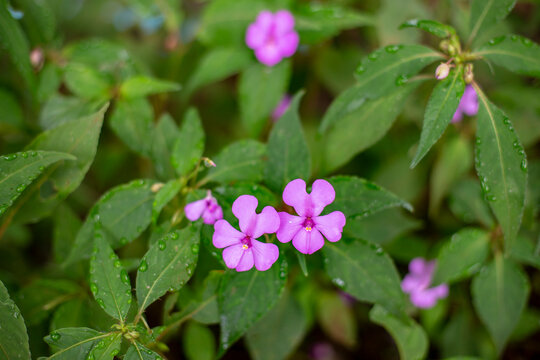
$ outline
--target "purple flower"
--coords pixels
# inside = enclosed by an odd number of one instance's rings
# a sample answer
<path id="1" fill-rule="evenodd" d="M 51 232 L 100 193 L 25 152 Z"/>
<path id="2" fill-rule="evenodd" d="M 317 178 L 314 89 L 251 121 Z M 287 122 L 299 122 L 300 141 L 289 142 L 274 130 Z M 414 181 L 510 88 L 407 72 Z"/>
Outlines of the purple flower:
<path id="1" fill-rule="evenodd" d="M 282 98 L 279 103 L 274 110 L 271 116 L 273 121 L 275 122 L 280 119 L 290 106 L 292 99 L 288 94 L 285 94 Z"/>
<path id="2" fill-rule="evenodd" d="M 422 258 L 414 258 L 409 264 L 409 274 L 406 275 L 401 284 L 402 290 L 406 293 L 410 294 L 410 300 L 417 308 L 430 308 L 434 306 L 438 299 L 445 298 L 448 294 L 449 289 L 447 284 L 442 284 L 438 286 L 430 288 L 429 287 L 431 283 L 436 264 L 436 261 L 426 261 Z"/>
<path id="3" fill-rule="evenodd" d="M 299 36 L 294 30 L 294 18 L 290 12 L 285 10 L 278 11 L 274 14 L 266 10 L 260 12 L 255 22 L 249 25 L 247 30 L 245 39 L 247 46 L 255 51 L 255 55 L 258 60 L 265 65 L 269 66 L 273 66 L 280 62 L 283 58 L 292 56 L 295 52 L 299 43 Z"/>
<path id="4" fill-rule="evenodd" d="M 467 85 L 461 99 L 457 109 L 452 118 L 452 123 L 456 123 L 461 121 L 463 117 L 463 113 L 469 116 L 473 116 L 477 114 L 478 110 L 478 98 L 473 86 Z"/>
<path id="5" fill-rule="evenodd" d="M 276 234 L 278 239 L 281 243 L 292 241 L 295 248 L 302 253 L 307 254 L 311 254 L 320 249 L 324 244 L 323 234 L 330 242 L 335 242 L 341 239 L 342 231 L 346 221 L 344 214 L 339 211 L 335 211 L 327 215 L 319 216 L 325 207 L 334 201 L 335 197 L 335 191 L 330 183 L 321 179 L 315 181 L 312 186 L 312 192 L 307 195 L 306 188 L 306 183 L 301 179 L 297 179 L 290 182 L 285 188 L 283 194 L 283 200 L 288 205 L 293 206 L 298 216 L 291 215 L 285 212 L 279 212 L 281 223 L 280 227 Z"/>
<path id="6" fill-rule="evenodd" d="M 187 218 L 191 221 L 196 221 L 202 216 L 205 224 L 214 224 L 218 220 L 223 218 L 223 214 L 222 209 L 217 202 L 217 200 L 211 195 L 211 191 L 208 190 L 206 198 L 187 204 L 184 209 L 185 214 Z"/>
<path id="7" fill-rule="evenodd" d="M 274 244 L 257 241 L 256 239 L 266 233 L 275 233 L 279 227 L 280 220 L 277 212 L 273 207 L 269 206 L 265 207 L 260 214 L 255 213 L 259 201 L 254 196 L 248 195 L 242 195 L 235 200 L 232 207 L 232 212 L 239 221 L 241 232 L 232 227 L 226 220 L 220 220 L 215 223 L 214 227 L 215 231 L 213 235 L 213 245 L 218 248 L 225 248 L 223 251 L 223 258 L 228 268 L 234 268 L 238 271 L 246 271 L 251 269 L 255 265 L 256 269 L 260 271 L 267 271 L 278 258 L 279 254 L 278 247 Z"/>

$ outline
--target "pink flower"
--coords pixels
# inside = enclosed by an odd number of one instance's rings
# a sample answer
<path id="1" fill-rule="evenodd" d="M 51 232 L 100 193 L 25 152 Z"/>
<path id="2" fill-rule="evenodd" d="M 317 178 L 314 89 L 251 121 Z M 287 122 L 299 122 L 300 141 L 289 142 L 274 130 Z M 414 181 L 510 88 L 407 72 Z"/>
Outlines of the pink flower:
<path id="1" fill-rule="evenodd" d="M 449 289 L 447 284 L 442 284 L 432 288 L 428 288 L 431 283 L 436 264 L 435 261 L 426 261 L 422 258 L 414 258 L 409 264 L 409 274 L 406 275 L 401 284 L 402 289 L 405 293 L 410 294 L 410 300 L 417 308 L 431 308 L 436 304 L 437 300 L 447 297 Z"/>
<path id="2" fill-rule="evenodd" d="M 473 116 L 477 114 L 478 110 L 478 98 L 473 86 L 467 85 L 461 99 L 457 109 L 452 118 L 452 123 L 456 123 L 461 121 L 463 117 L 463 113 L 469 116 Z"/>
<path id="3" fill-rule="evenodd" d="M 323 234 L 330 242 L 335 242 L 341 239 L 343 228 L 346 222 L 344 214 L 339 211 L 335 211 L 327 215 L 319 216 L 325 207 L 333 202 L 335 198 L 335 191 L 330 183 L 321 179 L 315 181 L 312 186 L 312 192 L 307 195 L 306 188 L 306 183 L 301 179 L 297 179 L 290 182 L 285 188 L 283 194 L 283 200 L 288 205 L 293 206 L 298 216 L 291 215 L 285 212 L 279 212 L 281 223 L 280 227 L 276 234 L 279 241 L 283 243 L 292 241 L 295 248 L 302 253 L 307 254 L 311 254 L 323 247 L 324 241 Z"/>
<path id="4" fill-rule="evenodd" d="M 265 207 L 260 214 L 255 213 L 259 201 L 254 196 L 248 195 L 242 195 L 235 200 L 232 207 L 232 212 L 239 221 L 241 232 L 232 227 L 226 220 L 220 220 L 215 223 L 214 227 L 215 231 L 213 235 L 213 245 L 218 248 L 225 248 L 223 251 L 223 259 L 228 268 L 234 268 L 238 271 L 246 271 L 251 269 L 255 265 L 256 269 L 260 271 L 267 271 L 277 259 L 279 255 L 279 251 L 276 245 L 269 243 L 265 243 L 255 240 L 265 234 L 275 233 L 279 227 L 280 220 L 276 210 L 270 206 Z"/>
<path id="5" fill-rule="evenodd" d="M 211 191 L 208 190 L 206 198 L 187 204 L 184 209 L 185 214 L 187 219 L 191 221 L 196 221 L 202 216 L 204 223 L 209 225 L 213 224 L 218 220 L 223 218 L 223 214 L 222 209 L 217 202 L 217 200 L 211 195 Z"/>
<path id="6" fill-rule="evenodd" d="M 292 56 L 295 53 L 299 43 L 299 36 L 294 30 L 294 18 L 290 12 L 285 10 L 278 11 L 274 14 L 266 10 L 260 12 L 255 22 L 249 25 L 247 30 L 245 39 L 247 46 L 255 51 L 255 55 L 260 62 L 268 66 L 273 66 L 280 62 L 283 58 Z"/>
<path id="7" fill-rule="evenodd" d="M 288 109 L 291 103 L 292 99 L 288 94 L 285 94 L 282 98 L 279 103 L 274 110 L 271 116 L 273 121 L 275 122 L 280 119 L 283 115 Z"/>

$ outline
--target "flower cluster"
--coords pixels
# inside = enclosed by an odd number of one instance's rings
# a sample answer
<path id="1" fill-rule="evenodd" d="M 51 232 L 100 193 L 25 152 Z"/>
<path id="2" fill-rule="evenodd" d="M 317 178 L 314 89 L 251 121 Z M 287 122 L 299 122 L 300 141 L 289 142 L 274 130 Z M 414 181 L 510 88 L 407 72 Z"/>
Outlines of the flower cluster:
<path id="1" fill-rule="evenodd" d="M 303 254 L 312 254 L 323 247 L 325 238 L 333 243 L 340 240 L 346 220 L 342 212 L 336 211 L 320 216 L 325 207 L 333 202 L 335 198 L 335 191 L 330 183 L 321 179 L 314 181 L 310 195 L 306 190 L 306 183 L 301 179 L 297 179 L 290 182 L 284 189 L 283 198 L 284 203 L 294 208 L 298 215 L 292 215 L 286 212 L 277 212 L 272 206 L 266 206 L 261 213 L 255 213 L 259 202 L 253 195 L 243 195 L 237 198 L 232 206 L 232 212 L 239 222 L 240 231 L 231 226 L 229 222 L 223 219 L 222 210 L 209 192 L 206 198 L 189 204 L 185 208 L 186 217 L 194 222 L 202 216 L 205 223 L 214 224 L 213 245 L 218 248 L 223 248 L 223 258 L 227 267 L 241 271 L 250 270 L 253 266 L 260 271 L 268 270 L 278 258 L 279 254 L 278 247 L 274 244 L 262 242 L 257 239 L 266 234 L 276 233 L 277 239 L 283 243 L 292 241 L 294 247 Z"/>
<path id="2" fill-rule="evenodd" d="M 437 300 L 447 297 L 448 293 L 448 284 L 442 284 L 435 287 L 429 288 L 431 284 L 436 264 L 435 261 L 426 261 L 422 258 L 414 258 L 409 264 L 409 273 L 404 278 L 401 284 L 402 290 L 406 293 L 410 295 L 410 299 L 412 304 L 419 308 L 431 308 L 436 304 Z"/>
<path id="3" fill-rule="evenodd" d="M 276 65 L 284 58 L 292 56 L 295 53 L 299 43 L 299 37 L 294 28 L 295 23 L 293 15 L 289 11 L 281 10 L 274 13 L 267 11 L 260 12 L 254 23 L 250 24 L 247 30 L 245 40 L 248 47 L 254 50 L 256 58 L 263 64 L 270 67 Z"/>

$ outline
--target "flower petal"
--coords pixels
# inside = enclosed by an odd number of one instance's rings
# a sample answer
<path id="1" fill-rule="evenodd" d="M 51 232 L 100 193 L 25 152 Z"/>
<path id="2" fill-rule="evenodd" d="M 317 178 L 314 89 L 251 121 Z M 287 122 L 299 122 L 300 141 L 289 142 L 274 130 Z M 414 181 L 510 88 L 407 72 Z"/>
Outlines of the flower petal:
<path id="1" fill-rule="evenodd" d="M 403 291 L 404 292 L 410 294 L 414 292 L 421 291 L 423 288 L 420 283 L 419 278 L 411 274 L 407 274 L 404 278 L 401 283 L 401 287 Z"/>
<path id="2" fill-rule="evenodd" d="M 275 233 L 279 229 L 280 223 L 280 218 L 277 212 L 274 208 L 270 206 L 266 206 L 261 213 L 256 215 L 256 219 L 255 224 L 248 234 L 252 236 L 253 239 L 256 239 L 266 233 L 267 234 Z"/>
<path id="3" fill-rule="evenodd" d="M 191 221 L 195 221 L 199 219 L 206 208 L 206 199 L 203 199 L 187 204 L 184 209 L 185 215 L 187 219 Z"/>
<path id="4" fill-rule="evenodd" d="M 218 220 L 222 219 L 223 218 L 223 214 L 222 209 L 219 205 L 216 204 L 215 206 L 212 206 L 206 209 L 203 213 L 202 217 L 205 224 L 213 224 Z"/>
<path id="5" fill-rule="evenodd" d="M 308 231 L 302 228 L 296 235 L 293 239 L 292 243 L 295 248 L 302 253 L 307 254 L 311 254 L 322 248 L 324 244 L 324 239 L 318 230 L 314 229 Z"/>
<path id="6" fill-rule="evenodd" d="M 341 239 L 343 228 L 345 226 L 346 220 L 345 215 L 339 211 L 335 211 L 327 215 L 320 216 L 313 218 L 315 224 L 317 229 L 331 242 L 335 242 Z"/>
<path id="7" fill-rule="evenodd" d="M 285 243 L 291 241 L 296 234 L 302 229 L 305 218 L 299 216 L 295 216 L 285 212 L 279 212 L 280 224 L 279 228 L 276 234 L 277 237 L 280 242 Z"/>
<path id="8" fill-rule="evenodd" d="M 268 243 L 264 243 L 256 240 L 252 240 L 252 249 L 255 265 L 258 271 L 265 271 L 269 269 L 277 260 L 279 256 L 279 251 L 278 247 L 274 244 Z"/>
<path id="9" fill-rule="evenodd" d="M 416 307 L 425 309 L 433 307 L 436 303 L 438 299 L 438 293 L 433 287 L 432 289 L 428 289 L 411 293 L 410 300 Z"/>
<path id="10" fill-rule="evenodd" d="M 323 211 L 324 207 L 328 205 L 334 201 L 335 197 L 335 191 L 332 185 L 328 181 L 321 179 L 319 179 L 314 182 L 312 186 L 312 190 L 310 196 L 313 210 L 311 216 L 317 216 Z"/>
<path id="11" fill-rule="evenodd" d="M 268 35 L 267 31 L 261 26 L 256 23 L 252 23 L 248 28 L 246 32 L 245 41 L 247 46 L 252 49 L 256 49 L 264 45 L 267 39 Z"/>
<path id="12" fill-rule="evenodd" d="M 252 234 L 248 231 L 255 226 L 256 218 L 256 210 L 258 203 L 258 201 L 256 197 L 249 195 L 242 195 L 237 198 L 234 202 L 232 206 L 232 211 L 236 218 L 238 218 L 240 228 L 244 234 L 250 235 Z"/>
<path id="13" fill-rule="evenodd" d="M 250 249 L 243 249 L 244 252 L 238 263 L 237 267 L 236 265 L 236 270 L 239 272 L 246 271 L 250 270 L 253 267 L 254 263 L 254 252 Z"/>
<path id="14" fill-rule="evenodd" d="M 285 10 L 280 10 L 275 13 L 274 18 L 274 26 L 275 36 L 279 37 L 293 30 L 294 29 L 295 21 L 293 15 L 289 11 Z"/>
<path id="15" fill-rule="evenodd" d="M 238 266 L 247 250 L 243 248 L 242 244 L 235 244 L 224 249 L 222 255 L 224 261 L 227 267 L 232 269 Z"/>
<path id="16" fill-rule="evenodd" d="M 255 49 L 255 55 L 259 62 L 267 66 L 272 67 L 278 63 L 282 60 L 282 56 L 278 47 L 276 43 L 267 43 L 262 46 Z"/>
<path id="17" fill-rule="evenodd" d="M 288 205 L 293 207 L 298 215 L 302 216 L 306 216 L 307 209 L 310 205 L 310 201 L 309 196 L 306 191 L 306 184 L 304 180 L 300 179 L 295 179 L 288 183 L 285 188 L 283 192 L 283 201 Z"/>
<path id="18" fill-rule="evenodd" d="M 222 248 L 236 244 L 239 244 L 241 239 L 242 239 L 246 236 L 239 231 L 235 229 L 225 220 L 219 220 L 214 224 L 213 245 L 218 248 Z"/>
<path id="19" fill-rule="evenodd" d="M 426 268 L 427 268 L 427 261 L 421 257 L 417 257 L 417 258 L 412 259 L 408 266 L 409 268 L 409 273 L 417 275 L 422 274 L 424 273 Z"/>
<path id="20" fill-rule="evenodd" d="M 468 84 L 461 99 L 459 106 L 465 114 L 469 116 L 473 116 L 477 114 L 479 105 L 478 102 L 478 98 L 473 86 L 469 85 Z"/>
<path id="21" fill-rule="evenodd" d="M 265 32 L 269 31 L 273 24 L 275 20 L 275 16 L 272 12 L 267 10 L 262 10 L 258 15 L 256 19 L 255 23 L 262 28 Z"/>
<path id="22" fill-rule="evenodd" d="M 432 288 L 435 293 L 436 293 L 438 298 L 440 299 L 448 297 L 449 289 L 447 284 L 442 284 Z"/>
<path id="23" fill-rule="evenodd" d="M 293 31 L 283 35 L 278 40 L 278 46 L 280 53 L 282 57 L 289 57 L 293 55 L 296 51 L 298 47 L 299 41 L 299 37 L 297 33 Z"/>

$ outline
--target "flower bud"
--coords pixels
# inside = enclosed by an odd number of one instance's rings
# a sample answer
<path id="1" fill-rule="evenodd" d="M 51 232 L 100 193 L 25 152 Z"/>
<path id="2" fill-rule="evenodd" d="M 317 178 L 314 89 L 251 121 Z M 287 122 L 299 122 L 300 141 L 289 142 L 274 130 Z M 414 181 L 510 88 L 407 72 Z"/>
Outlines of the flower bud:
<path id="1" fill-rule="evenodd" d="M 151 191 L 155 193 L 159 191 L 164 185 L 163 183 L 156 183 L 151 186 Z"/>
<path id="2" fill-rule="evenodd" d="M 204 157 L 203 156 L 203 161 L 205 166 L 208 167 L 216 167 L 215 161 L 214 163 L 210 158 Z"/>
<path id="3" fill-rule="evenodd" d="M 448 49 L 450 44 L 448 40 L 444 40 L 442 41 L 441 41 L 439 45 L 440 49 L 446 53 L 448 52 Z"/>
<path id="4" fill-rule="evenodd" d="M 464 77 L 465 83 L 468 84 L 472 83 L 474 79 L 473 68 L 473 64 L 469 63 L 465 65 Z"/>
<path id="5" fill-rule="evenodd" d="M 40 47 L 36 47 L 31 51 L 30 56 L 30 62 L 34 69 L 38 71 L 40 70 L 43 65 L 44 61 L 44 55 L 43 51 Z"/>
<path id="6" fill-rule="evenodd" d="M 441 63 L 436 69 L 435 74 L 436 79 L 439 80 L 445 79 L 448 75 L 450 70 L 450 66 L 449 65 L 445 63 Z"/>

